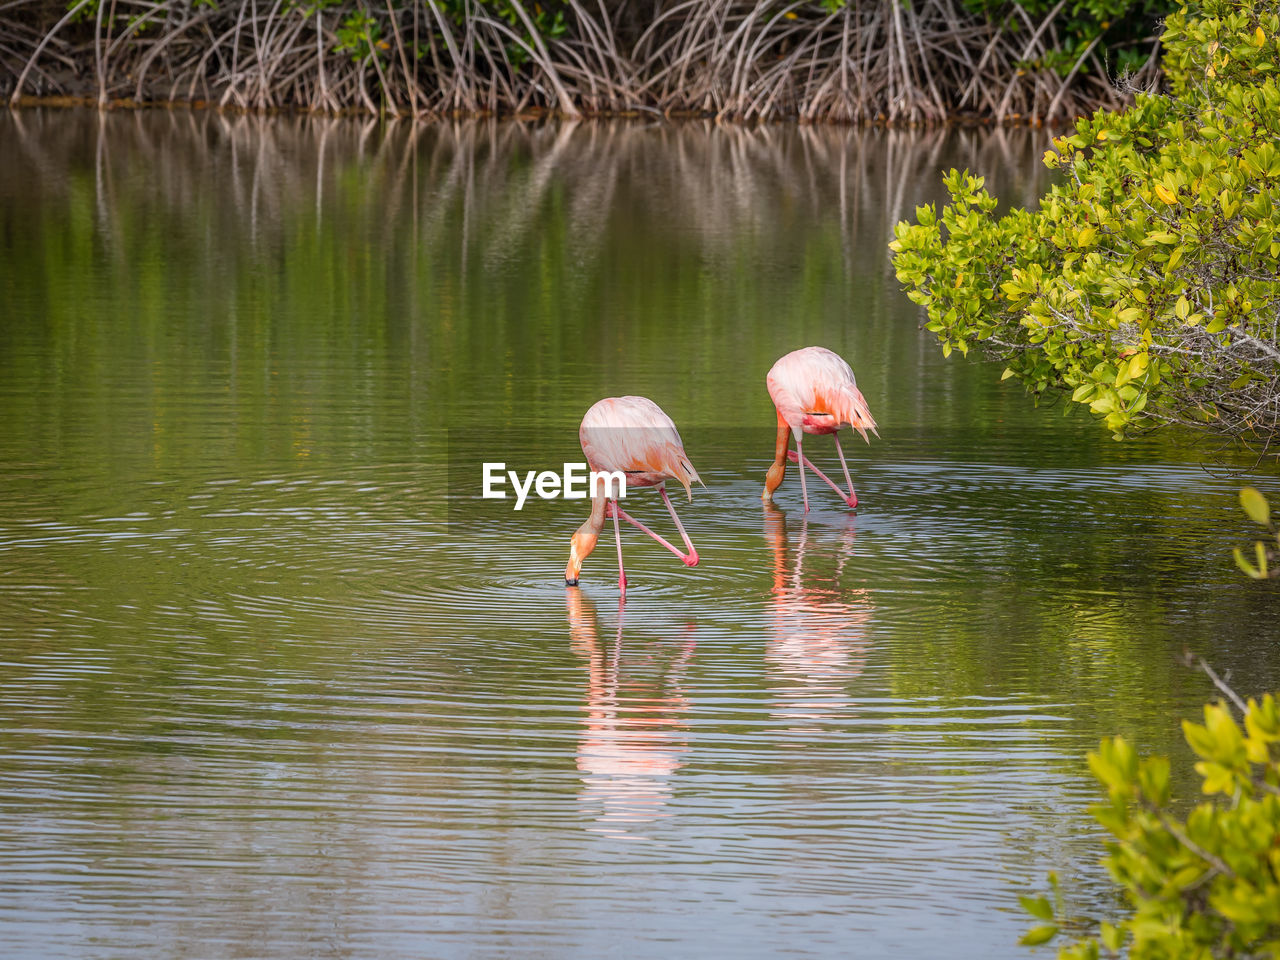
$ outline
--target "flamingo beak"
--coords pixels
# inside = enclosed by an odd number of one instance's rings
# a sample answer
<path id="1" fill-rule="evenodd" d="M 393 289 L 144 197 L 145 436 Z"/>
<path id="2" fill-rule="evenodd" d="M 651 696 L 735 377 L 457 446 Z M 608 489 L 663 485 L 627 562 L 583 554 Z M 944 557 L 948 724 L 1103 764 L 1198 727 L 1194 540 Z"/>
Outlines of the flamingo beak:
<path id="1" fill-rule="evenodd" d="M 570 557 L 565 572 L 565 586 L 570 587 L 578 587 L 582 562 L 586 555 L 591 552 L 590 549 L 583 549 L 584 544 L 580 543 L 580 534 L 575 534 L 571 541 Z M 591 537 L 591 547 L 594 547 L 595 538 Z"/>

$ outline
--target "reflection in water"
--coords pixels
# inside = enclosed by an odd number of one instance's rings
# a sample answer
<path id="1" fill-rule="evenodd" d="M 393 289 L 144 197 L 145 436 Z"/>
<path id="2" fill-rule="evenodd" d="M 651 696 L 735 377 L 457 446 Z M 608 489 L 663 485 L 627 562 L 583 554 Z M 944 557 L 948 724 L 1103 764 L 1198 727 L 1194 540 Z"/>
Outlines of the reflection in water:
<path id="1" fill-rule="evenodd" d="M 1280 677 L 1277 597 L 1232 573 L 1222 531 L 1238 518 L 1236 479 L 1210 479 L 1170 441 L 1115 444 L 1092 423 L 1046 416 L 984 366 L 944 358 L 888 272 L 889 223 L 938 195 L 938 166 L 969 166 L 1015 203 L 1039 191 L 1044 131 L 879 133 L 847 129 L 626 124 L 410 126 L 165 112 L 101 114 L 0 111 L 0 493 L 0 870 L 14 894 L 0 900 L 0 957 L 334 956 L 349 960 L 525 956 L 653 958 L 683 952 L 742 960 L 868 956 L 1018 958 L 1016 894 L 1051 867 L 1075 879 L 1086 908 L 1106 903 L 1086 806 L 1097 793 L 1080 757 L 1104 735 L 1123 732 L 1158 752 L 1184 748 L 1176 725 L 1214 692 L 1174 660 L 1184 643 L 1264 690 Z M 509 443 L 483 442 L 520 470 L 577 459 L 576 421 L 595 399 L 623 391 L 661 397 L 708 479 L 691 509 L 706 556 L 694 576 L 673 578 L 658 552 L 636 551 L 645 582 L 622 618 L 571 596 L 567 645 L 562 538 L 582 521 L 572 501 L 484 512 L 454 506 L 456 440 L 510 424 Z M 775 419 L 763 379 L 771 363 L 798 343 L 822 343 L 853 359 L 885 437 L 856 468 L 866 504 L 853 534 L 821 503 L 811 517 L 756 512 Z M 675 608 L 697 619 L 696 635 L 654 623 Z"/>
<path id="2" fill-rule="evenodd" d="M 863 671 L 868 646 L 867 629 L 875 611 L 868 589 L 842 587 L 840 581 L 853 550 L 855 534 L 854 517 L 846 515 L 835 552 L 835 569 L 828 573 L 805 573 L 806 555 L 810 548 L 808 523 L 803 514 L 790 567 L 787 514 L 772 503 L 764 503 L 764 530 L 773 557 L 772 617 L 771 632 L 765 656 L 772 692 L 777 701 L 772 716 L 793 722 L 798 730 L 814 722 L 833 720 L 852 712 L 846 685 Z"/>
<path id="3" fill-rule="evenodd" d="M 235 220 L 244 255 L 271 250 L 309 210 L 316 230 L 352 227 L 352 201 L 369 201 L 370 221 L 359 224 L 382 237 L 411 222 L 415 244 L 447 235 L 453 245 L 461 217 L 462 258 L 478 257 L 489 267 L 510 265 L 512 256 L 545 233 L 547 205 L 563 206 L 573 255 L 591 261 L 607 251 L 611 225 L 638 193 L 658 213 L 689 222 L 703 245 L 733 248 L 746 239 L 777 244 L 785 238 L 769 231 L 803 212 L 808 229 L 836 214 L 848 263 L 870 254 L 883 258 L 883 242 L 867 252 L 856 243 L 865 232 L 883 241 L 893 223 L 910 214 L 923 189 L 939 193 L 938 169 L 957 164 L 994 178 L 1001 196 L 1018 205 L 1035 204 L 1048 176 L 1041 166 L 1025 162 L 1047 144 L 1048 134 L 1030 129 L 886 131 L 849 127 L 729 127 L 697 122 L 663 125 L 624 121 L 548 124 L 476 121 L 422 125 L 314 117 L 258 117 L 196 112 L 101 114 L 88 123 L 70 121 L 62 111 L 26 111 L 0 116 L 0 167 L 13 173 L 0 179 L 0 203 L 15 205 L 53 199 L 40 193 L 66 190 L 75 175 L 87 174 L 95 229 L 122 254 L 155 226 L 133 221 L 137 204 L 168 214 L 205 214 L 220 224 Z M 209 209 L 211 181 L 224 189 L 216 209 Z"/>
<path id="4" fill-rule="evenodd" d="M 595 608 L 578 589 L 566 590 L 572 650 L 585 660 L 588 672 L 583 727 L 577 750 L 577 766 L 582 775 L 581 799 L 583 811 L 597 820 L 600 831 L 621 838 L 635 838 L 635 825 L 649 823 L 668 815 L 665 808 L 673 789 L 672 775 L 681 767 L 689 745 L 687 739 L 689 700 L 681 684 L 685 671 L 697 647 L 691 624 L 679 641 L 652 641 L 639 648 L 624 652 L 623 629 L 625 600 L 620 598 L 616 631 L 611 650 L 601 637 Z"/>
<path id="5" fill-rule="evenodd" d="M 0 115 L 0 261 L 7 262 L 16 342 L 62 357 L 48 372 L 52 393 L 21 392 L 9 416 L 34 425 L 23 436 L 44 436 L 64 420 L 97 417 L 132 457 L 166 465 L 205 455 L 215 468 L 265 445 L 280 459 L 321 463 L 334 452 L 373 460 L 372 439 L 401 435 L 431 445 L 434 426 L 495 420 L 531 423 L 549 447 L 589 404 L 631 383 L 692 429 L 725 408 L 753 411 L 743 423 L 773 424 L 759 379 L 777 357 L 800 342 L 820 342 L 858 358 L 862 390 L 879 410 L 892 384 L 899 419 L 943 396 L 929 372 L 944 361 L 911 322 L 899 324 L 882 291 L 891 274 L 886 243 L 894 223 L 921 201 L 942 198 L 938 167 L 961 166 L 988 175 L 1003 198 L 1030 203 L 1044 186 L 1043 131 L 878 131 L 832 127 L 729 127 L 611 122 L 552 125 L 476 122 L 419 126 L 298 117 L 267 118 L 184 112 L 90 115 L 36 111 Z M 133 319 L 104 338 L 78 336 L 86 302 Z M 200 443 L 190 442 L 193 414 L 202 417 Z M 194 409 L 180 402 L 197 388 L 204 402 Z M 124 410 L 131 388 L 148 404 Z M 191 348 L 176 359 L 168 353 L 176 339 Z M 730 367 L 760 374 L 724 377 Z"/>

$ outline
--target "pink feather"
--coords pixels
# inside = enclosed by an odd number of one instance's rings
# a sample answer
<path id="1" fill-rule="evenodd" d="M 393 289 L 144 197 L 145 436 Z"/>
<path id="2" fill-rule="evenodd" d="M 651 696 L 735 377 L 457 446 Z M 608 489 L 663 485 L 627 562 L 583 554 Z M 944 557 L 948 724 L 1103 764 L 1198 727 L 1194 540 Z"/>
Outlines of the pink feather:
<path id="1" fill-rule="evenodd" d="M 792 430 L 815 434 L 835 433 L 844 422 L 850 424 L 868 441 L 867 429 L 877 434 L 876 425 L 848 363 L 834 352 L 822 347 L 806 347 L 787 353 L 775 363 L 767 375 L 767 387 L 777 409 Z"/>
<path id="2" fill-rule="evenodd" d="M 582 421 L 579 433 L 582 448 L 592 471 L 622 471 L 628 475 L 628 485 L 653 486 L 671 477 L 682 484 L 691 499 L 691 483 L 701 480 L 685 454 L 681 438 L 674 423 L 657 404 L 645 397 L 625 396 L 600 400 L 588 410 Z"/>

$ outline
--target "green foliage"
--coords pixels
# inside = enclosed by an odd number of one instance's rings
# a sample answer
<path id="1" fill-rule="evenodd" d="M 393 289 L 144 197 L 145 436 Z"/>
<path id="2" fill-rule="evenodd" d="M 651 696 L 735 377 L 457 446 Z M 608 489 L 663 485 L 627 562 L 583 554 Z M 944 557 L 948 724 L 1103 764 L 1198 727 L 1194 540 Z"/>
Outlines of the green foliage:
<path id="1" fill-rule="evenodd" d="M 148 19 L 152 14 L 146 11 L 130 15 L 122 9 L 116 13 L 112 4 L 107 3 L 105 9 L 112 12 L 101 18 L 101 22 L 107 29 L 111 29 L 113 22 L 119 24 L 126 33 L 133 34 L 143 33 L 154 26 Z M 69 23 L 90 22 L 100 19 L 100 11 L 103 7 L 103 0 L 68 0 L 66 8 L 71 14 Z M 216 0 L 194 0 L 193 7 L 207 6 L 216 9 Z"/>
<path id="2" fill-rule="evenodd" d="M 1079 121 L 1073 134 L 1057 137 L 1043 159 L 1063 176 L 1034 211 L 1016 209 L 1001 217 L 981 178 L 953 170 L 944 182 L 951 200 L 941 211 L 921 206 L 915 224 L 899 223 L 892 244 L 898 277 L 928 313 L 927 328 L 940 336 L 945 354 L 978 344 L 1006 361 L 1005 377 L 1017 377 L 1036 398 L 1061 390 L 1102 418 L 1118 440 L 1132 427 L 1179 421 L 1243 437 L 1268 437 L 1280 429 L 1280 278 L 1280 85 L 1280 1 L 1204 0 L 1194 15 L 1185 9 L 1169 18 L 1163 39 L 1174 97 L 1139 95 L 1132 110 L 1101 112 Z"/>
<path id="3" fill-rule="evenodd" d="M 1095 817 L 1115 839 L 1107 843 L 1106 868 L 1124 892 L 1131 912 L 1114 924 L 1101 922 L 1093 932 L 1059 949 L 1059 960 L 1089 960 L 1123 953 L 1134 960 L 1280 957 L 1280 706 L 1272 695 L 1244 704 L 1242 725 L 1224 703 L 1204 707 L 1204 724 L 1183 722 L 1183 735 L 1200 760 L 1194 766 L 1210 799 L 1195 806 L 1184 819 L 1171 810 L 1170 763 L 1164 756 L 1141 757 L 1123 737 L 1104 740 L 1088 758 L 1090 769 L 1107 791 L 1107 802 L 1092 808 Z M 1051 941 L 1068 923 L 1054 877 L 1050 877 L 1056 900 L 1022 897 L 1023 907 L 1040 922 L 1022 939 L 1027 945 Z"/>
<path id="4" fill-rule="evenodd" d="M 100 0 L 69 0 L 65 8 L 72 13 L 69 22 L 74 23 L 86 21 L 91 21 L 97 16 Z"/>
<path id="5" fill-rule="evenodd" d="M 1269 548 L 1268 543 L 1255 540 L 1254 547 L 1255 562 L 1250 562 L 1239 547 L 1233 549 L 1236 565 L 1246 574 L 1252 578 L 1259 579 L 1280 575 L 1280 566 L 1276 562 L 1278 550 Z M 1240 491 L 1240 501 L 1243 510 L 1252 521 L 1266 528 L 1268 535 L 1267 540 L 1280 549 L 1280 536 L 1271 521 L 1271 512 L 1268 502 L 1258 490 L 1247 486 Z"/>
<path id="6" fill-rule="evenodd" d="M 438 6 L 459 31 L 465 31 L 468 17 L 479 14 L 504 24 L 520 39 L 504 45 L 506 57 L 512 69 L 519 70 L 529 59 L 529 49 L 536 47 L 533 37 L 512 0 L 444 0 Z M 390 43 L 383 35 L 384 21 L 360 8 L 345 14 L 335 31 L 335 51 L 348 53 L 354 61 L 361 62 L 390 49 Z M 523 7 L 539 39 L 544 42 L 561 38 L 566 32 L 565 9 L 559 8 L 549 9 L 537 3 Z M 338 4 L 341 0 L 319 0 L 309 6 L 298 6 L 304 16 L 311 16 L 316 9 L 323 9 Z M 426 50 L 420 46 L 414 52 L 415 58 L 421 58 Z"/>
<path id="7" fill-rule="evenodd" d="M 362 62 L 374 56 L 376 51 L 388 49 L 389 44 L 381 38 L 382 24 L 361 9 L 350 13 L 342 20 L 335 32 L 337 40 L 334 49 L 339 52 L 348 52 L 354 61 Z"/>
<path id="8" fill-rule="evenodd" d="M 1179 6 L 1170 0 L 1078 0 L 1064 5 L 1055 15 L 1053 25 L 1055 44 L 1044 57 L 1026 64 L 1028 68 L 1049 68 L 1064 77 L 1096 40 L 1113 53 L 1113 68 L 1122 73 L 1137 69 L 1150 53 L 1150 38 L 1161 19 Z M 962 0 L 966 8 L 989 19 L 999 21 L 1012 30 L 1027 29 L 1025 22 L 1004 0 Z M 1057 7 L 1057 0 L 1020 0 L 1015 4 L 1037 23 Z M 1087 72 L 1089 67 L 1083 64 L 1080 70 Z"/>
<path id="9" fill-rule="evenodd" d="M 297 11 L 302 17 L 307 18 L 313 17 L 319 11 L 323 11 L 339 4 L 342 0 L 316 0 L 310 3 L 303 3 L 296 0 L 287 0 L 284 7 L 286 11 Z M 197 0 L 197 2 L 203 2 L 213 6 L 212 0 Z"/>
<path id="10" fill-rule="evenodd" d="M 510 29 L 520 37 L 521 43 L 512 42 L 505 46 L 507 61 L 517 70 L 529 60 L 528 48 L 534 47 L 533 34 L 529 31 L 512 0 L 444 0 L 439 4 L 446 16 L 457 26 L 464 27 L 468 17 L 477 11 L 506 23 Z M 560 39 L 566 32 L 565 8 L 557 3 L 546 6 L 540 3 L 522 3 L 521 6 L 532 23 L 537 36 L 544 41 Z"/>

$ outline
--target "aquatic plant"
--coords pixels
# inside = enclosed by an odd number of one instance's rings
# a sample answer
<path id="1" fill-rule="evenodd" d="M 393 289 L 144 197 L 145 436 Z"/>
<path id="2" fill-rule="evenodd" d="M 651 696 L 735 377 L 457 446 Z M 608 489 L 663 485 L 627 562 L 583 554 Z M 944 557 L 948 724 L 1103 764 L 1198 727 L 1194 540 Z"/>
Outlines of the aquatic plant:
<path id="1" fill-rule="evenodd" d="M 549 111 L 567 115 L 629 112 L 687 114 L 745 121 L 784 117 L 852 122 L 929 123 L 964 115 L 1007 121 L 1067 118 L 1094 107 L 1125 102 L 1108 74 L 1125 72 L 1132 88 L 1151 85 L 1159 76 L 1153 27 L 1170 0 L 1019 0 L 948 0 L 852 2 L 845 0 L 661 0 L 608 4 L 586 0 L 74 0 L 12 0 L 0 5 L 0 91 L 16 101 L 26 94 L 92 96 L 101 104 L 192 100 L 242 110 L 296 109 L 425 115 Z"/>
<path id="2" fill-rule="evenodd" d="M 927 328 L 937 334 L 946 353 L 975 347 L 1005 361 L 1004 376 L 1018 378 L 1036 398 L 1062 393 L 1094 412 L 1119 439 L 1134 428 L 1177 422 L 1268 445 L 1280 430 L 1280 148 L 1280 3 L 1205 0 L 1168 18 L 1164 41 L 1171 96 L 1139 95 L 1132 110 L 1097 112 L 1054 140 L 1044 162 L 1062 176 L 1034 210 L 1017 209 L 997 218 L 997 200 L 985 190 L 982 178 L 953 170 L 945 179 L 950 204 L 917 209 L 916 223 L 899 223 L 892 244 L 898 277 L 928 313 Z"/>

